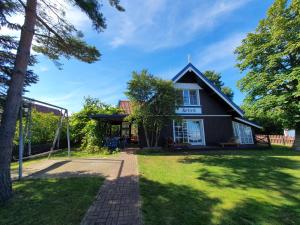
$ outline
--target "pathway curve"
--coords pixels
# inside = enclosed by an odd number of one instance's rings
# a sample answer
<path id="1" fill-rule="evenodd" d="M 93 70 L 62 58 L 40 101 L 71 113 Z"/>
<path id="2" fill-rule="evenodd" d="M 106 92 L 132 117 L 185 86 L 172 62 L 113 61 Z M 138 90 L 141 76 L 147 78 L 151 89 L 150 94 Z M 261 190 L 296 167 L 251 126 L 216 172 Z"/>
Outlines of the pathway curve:
<path id="1" fill-rule="evenodd" d="M 119 159 L 122 162 L 120 167 L 119 174 L 116 178 L 107 179 L 106 181 L 100 189 L 94 202 L 88 210 L 81 223 L 83 225 L 141 225 L 142 223 L 140 208 L 139 188 L 138 181 L 138 175 L 137 156 L 128 150 L 127 152 L 121 152 Z"/>

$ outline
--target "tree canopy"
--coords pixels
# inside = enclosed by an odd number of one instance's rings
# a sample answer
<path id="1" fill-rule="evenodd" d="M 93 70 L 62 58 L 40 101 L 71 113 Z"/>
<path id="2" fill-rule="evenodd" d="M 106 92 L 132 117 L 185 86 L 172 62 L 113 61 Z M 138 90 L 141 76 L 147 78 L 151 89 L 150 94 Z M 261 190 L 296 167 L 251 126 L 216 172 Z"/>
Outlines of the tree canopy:
<path id="1" fill-rule="evenodd" d="M 101 147 L 105 136 L 107 131 L 107 128 L 104 123 L 100 123 L 96 121 L 91 119 L 90 116 L 96 114 L 108 114 L 108 115 L 121 113 L 120 109 L 107 104 L 102 103 L 99 99 L 89 97 L 85 97 L 83 107 L 79 112 L 75 113 L 71 116 L 70 122 L 70 126 L 72 131 L 71 136 L 72 142 L 76 144 L 80 144 L 82 150 L 91 151 Z"/>
<path id="2" fill-rule="evenodd" d="M 246 95 L 243 107 L 248 117 L 253 119 L 270 120 L 286 128 L 294 128 L 299 125 L 300 119 L 300 23 L 300 0 L 276 0 L 267 12 L 267 17 L 259 22 L 255 32 L 249 33 L 240 46 L 235 51 L 238 62 L 237 66 L 241 71 L 247 74 L 238 82 L 238 86 Z"/>
<path id="3" fill-rule="evenodd" d="M 1 33 L 0 36 L 0 94 L 4 94 L 6 93 L 13 70 L 19 41 L 15 36 L 9 35 Z M 22 27 L 20 25 L 15 23 L 9 22 L 8 17 L 12 16 L 22 11 L 22 8 L 18 2 L 5 0 L 0 2 L 0 29 L 6 27 L 12 30 L 18 30 Z M 28 70 L 25 75 L 25 82 L 24 87 L 37 82 L 39 77 L 35 74 L 34 74 L 32 70 Z M 29 63 L 29 66 L 33 66 L 37 61 L 35 56 L 31 55 Z"/>
<path id="4" fill-rule="evenodd" d="M 218 88 L 228 97 L 231 99 L 233 99 L 234 94 L 231 88 L 226 86 L 224 86 L 224 82 L 221 79 L 221 74 L 216 72 L 212 70 L 208 70 L 203 73 L 217 88 Z"/>
<path id="5" fill-rule="evenodd" d="M 154 76 L 146 70 L 142 70 L 141 72 L 132 72 L 132 79 L 128 82 L 126 95 L 128 96 L 132 103 L 133 107 L 133 114 L 131 115 L 134 119 L 134 121 L 141 125 L 143 128 L 145 135 L 146 142 L 148 147 L 153 146 L 158 146 L 158 143 L 161 131 L 167 121 L 175 117 L 176 102 L 178 94 L 171 81 L 167 81 Z"/>
<path id="6" fill-rule="evenodd" d="M 92 23 L 94 30 L 99 32 L 106 28 L 106 21 L 101 11 L 102 7 L 102 1 L 94 0 L 67 0 L 63 1 L 43 0 L 25 0 L 2 0 L 0 3 L 0 28 L 6 28 L 12 30 L 20 31 L 19 41 L 10 35 L 5 36 L 1 33 L 0 42 L 0 79 L 1 83 L 0 92 L 7 93 L 1 118 L 0 131 L 0 187 L 0 202 L 5 201 L 12 196 L 12 187 L 10 171 L 10 165 L 13 143 L 13 139 L 16 128 L 16 123 L 21 104 L 24 86 L 37 81 L 37 77 L 27 67 L 35 63 L 34 57 L 31 54 L 31 48 L 36 52 L 47 56 L 59 66 L 61 65 L 60 58 L 62 56 L 68 59 L 72 57 L 84 62 L 92 63 L 100 59 L 100 53 L 95 46 L 89 45 L 83 38 L 83 33 L 76 28 L 71 22 L 66 19 L 65 3 L 78 8 L 86 14 Z M 24 21 L 23 25 L 10 22 L 10 17 L 15 15 L 24 15 Z M 108 0 L 110 5 L 120 11 L 124 10 L 120 5 L 118 0 Z"/>

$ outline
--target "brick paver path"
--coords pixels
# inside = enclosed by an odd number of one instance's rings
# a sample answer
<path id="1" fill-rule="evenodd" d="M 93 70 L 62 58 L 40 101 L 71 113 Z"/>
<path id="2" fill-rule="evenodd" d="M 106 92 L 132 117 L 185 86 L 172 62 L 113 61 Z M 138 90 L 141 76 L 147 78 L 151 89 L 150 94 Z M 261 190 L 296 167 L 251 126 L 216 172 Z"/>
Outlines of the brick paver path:
<path id="1" fill-rule="evenodd" d="M 138 181 L 138 174 L 137 159 L 136 155 L 132 153 L 128 151 L 126 152 L 122 152 L 118 159 L 122 161 L 118 178 L 112 179 L 107 179 L 103 186 L 101 187 L 95 200 L 88 210 L 81 223 L 83 225 L 141 225 L 142 223 L 140 208 L 139 190 Z"/>

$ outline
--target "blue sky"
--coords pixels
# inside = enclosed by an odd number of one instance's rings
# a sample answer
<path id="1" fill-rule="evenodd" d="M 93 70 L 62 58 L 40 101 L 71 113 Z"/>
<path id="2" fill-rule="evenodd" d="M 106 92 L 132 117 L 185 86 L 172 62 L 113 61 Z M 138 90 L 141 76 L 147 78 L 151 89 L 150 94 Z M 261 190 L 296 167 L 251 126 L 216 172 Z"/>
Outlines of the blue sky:
<path id="1" fill-rule="evenodd" d="M 190 54 L 192 63 L 201 71 L 211 69 L 221 73 L 225 84 L 233 89 L 235 94 L 234 100 L 237 104 L 241 104 L 244 96 L 236 87 L 237 81 L 243 76 L 235 66 L 236 62 L 233 52 L 248 32 L 254 31 L 260 19 L 264 18 L 267 10 L 274 1 L 268 0 L 211 0 L 207 1 L 193 0 L 121 0 L 121 4 L 125 7 L 126 12 L 118 12 L 107 5 L 103 4 L 103 12 L 107 19 L 107 29 L 102 33 L 97 33 L 92 30 L 89 20 L 79 10 L 72 8 L 67 9 L 67 15 L 74 24 L 85 33 L 85 39 L 90 43 L 95 45 L 102 53 L 101 60 L 93 64 L 88 64 L 73 60 L 62 60 L 64 70 L 59 70 L 52 62 L 43 56 L 39 56 L 39 63 L 34 68 L 41 81 L 29 88 L 27 96 L 65 107 L 73 113 L 81 109 L 84 95 L 98 98 L 103 102 L 116 105 L 120 99 L 125 99 L 126 82 L 131 79 L 131 71 L 139 71 L 144 68 L 148 69 L 151 73 L 169 80 L 187 64 L 187 55 Z"/>

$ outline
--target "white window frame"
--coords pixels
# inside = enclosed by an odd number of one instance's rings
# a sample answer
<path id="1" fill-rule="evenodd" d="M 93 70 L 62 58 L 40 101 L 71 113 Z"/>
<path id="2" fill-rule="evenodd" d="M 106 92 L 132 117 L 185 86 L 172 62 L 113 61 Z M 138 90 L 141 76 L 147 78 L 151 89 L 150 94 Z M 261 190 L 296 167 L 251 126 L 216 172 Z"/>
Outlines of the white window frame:
<path id="1" fill-rule="evenodd" d="M 186 125 L 188 121 L 199 121 L 201 125 L 200 135 L 202 136 L 201 139 L 202 137 L 202 141 L 201 145 L 200 143 L 194 143 L 194 146 L 195 145 L 199 145 L 206 146 L 205 133 L 204 124 L 204 120 L 202 119 L 184 119 L 180 122 L 182 123 L 186 123 Z M 176 123 L 174 119 L 173 121 L 173 139 L 175 144 L 176 142 L 177 137 L 176 134 L 176 125 L 175 127 Z M 187 140 L 188 141 L 183 143 L 190 143 L 189 140 L 189 135 L 188 124 L 186 128 L 187 130 L 186 129 L 187 136 L 186 138 Z M 191 143 L 192 145 L 193 145 L 193 143 Z"/>
<path id="2" fill-rule="evenodd" d="M 254 144 L 252 129 L 250 126 L 237 122 L 233 121 L 232 123 L 234 135 L 239 139 L 239 143 L 242 144 Z M 246 133 L 246 129 L 250 129 L 250 133 L 249 135 L 245 135 Z M 242 133 L 241 131 L 242 129 Z"/>
<path id="3" fill-rule="evenodd" d="M 182 94 L 183 103 L 182 106 L 200 106 L 200 100 L 199 89 L 180 89 Z M 197 104 L 191 104 L 191 98 L 190 91 L 196 91 Z M 185 104 L 184 101 L 184 92 L 187 91 L 188 95 L 188 104 Z"/>

